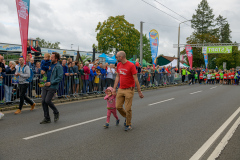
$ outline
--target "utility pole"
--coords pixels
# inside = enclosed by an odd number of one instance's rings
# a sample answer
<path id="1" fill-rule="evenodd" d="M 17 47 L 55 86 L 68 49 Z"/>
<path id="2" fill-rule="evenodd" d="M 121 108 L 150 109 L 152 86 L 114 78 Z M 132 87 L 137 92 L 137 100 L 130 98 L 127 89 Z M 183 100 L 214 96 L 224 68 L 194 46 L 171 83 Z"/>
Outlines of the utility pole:
<path id="1" fill-rule="evenodd" d="M 94 47 L 93 49 L 92 62 L 96 61 L 95 60 L 95 53 L 96 51 Z"/>
<path id="2" fill-rule="evenodd" d="M 180 26 L 181 22 L 179 25 L 178 34 L 178 55 L 177 53 L 178 57 L 178 70 L 180 71 L 180 49 L 179 45 L 180 41 Z M 181 72 L 179 72 L 179 73 L 180 73 Z"/>
<path id="3" fill-rule="evenodd" d="M 178 35 L 178 54 L 177 52 L 178 58 L 178 69 L 180 72 L 180 45 L 179 47 L 180 39 L 180 26 L 181 24 L 192 20 L 188 20 L 180 23 L 179 22 Z"/>
<path id="4" fill-rule="evenodd" d="M 143 55 L 143 23 L 145 23 L 141 21 L 140 24 L 140 64 L 143 65 L 142 63 Z"/>

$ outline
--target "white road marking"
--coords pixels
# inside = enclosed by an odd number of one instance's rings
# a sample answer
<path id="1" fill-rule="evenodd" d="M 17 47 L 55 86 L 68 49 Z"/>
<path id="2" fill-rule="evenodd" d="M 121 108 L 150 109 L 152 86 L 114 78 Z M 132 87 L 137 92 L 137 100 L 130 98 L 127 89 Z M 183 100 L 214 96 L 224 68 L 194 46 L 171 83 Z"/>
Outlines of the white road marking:
<path id="1" fill-rule="evenodd" d="M 191 160 L 199 160 L 212 145 L 217 139 L 226 128 L 233 120 L 238 114 L 240 111 L 240 107 L 223 123 L 223 125 L 207 140 L 201 147 L 190 159 Z"/>
<path id="2" fill-rule="evenodd" d="M 49 134 L 60 131 L 75 127 L 89 123 L 103 119 L 107 117 L 108 116 L 104 116 L 104 117 L 97 118 L 92 120 L 87 121 L 76 124 L 61 128 L 46 132 L 35 135 L 28 137 L 22 139 L 27 140 L 35 138 Z"/>
<path id="3" fill-rule="evenodd" d="M 217 88 L 217 86 L 210 88 L 211 89 Z"/>
<path id="4" fill-rule="evenodd" d="M 203 90 L 191 93 L 189 94 L 194 94 L 202 92 L 202 91 Z"/>
<path id="5" fill-rule="evenodd" d="M 169 99 L 158 102 L 150 104 L 149 105 L 149 106 L 161 103 L 169 101 L 174 99 L 176 98 L 173 98 Z"/>
<path id="6" fill-rule="evenodd" d="M 221 152 L 225 147 L 230 139 L 233 135 L 240 123 L 240 117 L 239 117 L 227 133 L 215 149 L 209 157 L 208 160 L 215 160 L 219 156 Z"/>

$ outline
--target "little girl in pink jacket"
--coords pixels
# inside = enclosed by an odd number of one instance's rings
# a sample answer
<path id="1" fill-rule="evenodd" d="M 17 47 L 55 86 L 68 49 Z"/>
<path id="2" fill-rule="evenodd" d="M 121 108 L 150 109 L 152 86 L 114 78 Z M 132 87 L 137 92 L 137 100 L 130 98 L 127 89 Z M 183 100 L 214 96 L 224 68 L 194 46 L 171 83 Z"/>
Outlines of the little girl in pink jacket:
<path id="1" fill-rule="evenodd" d="M 108 108 L 107 115 L 107 120 L 105 125 L 103 126 L 106 128 L 110 127 L 109 126 L 110 119 L 111 113 L 113 114 L 116 119 L 116 125 L 118 125 L 120 120 L 119 119 L 117 115 L 116 104 L 116 95 L 114 95 L 112 94 L 113 90 L 113 88 L 112 87 L 108 87 L 105 92 L 106 93 L 106 97 L 105 95 L 104 100 L 107 100 L 107 110 Z"/>

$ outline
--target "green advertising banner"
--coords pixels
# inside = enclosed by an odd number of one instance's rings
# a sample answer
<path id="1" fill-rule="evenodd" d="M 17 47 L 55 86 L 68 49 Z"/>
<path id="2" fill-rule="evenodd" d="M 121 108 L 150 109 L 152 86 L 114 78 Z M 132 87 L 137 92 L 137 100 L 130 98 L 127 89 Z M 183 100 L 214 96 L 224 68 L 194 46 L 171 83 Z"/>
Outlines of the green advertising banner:
<path id="1" fill-rule="evenodd" d="M 213 53 L 232 53 L 232 46 L 208 46 L 206 47 L 202 47 L 202 53 L 212 54 Z"/>

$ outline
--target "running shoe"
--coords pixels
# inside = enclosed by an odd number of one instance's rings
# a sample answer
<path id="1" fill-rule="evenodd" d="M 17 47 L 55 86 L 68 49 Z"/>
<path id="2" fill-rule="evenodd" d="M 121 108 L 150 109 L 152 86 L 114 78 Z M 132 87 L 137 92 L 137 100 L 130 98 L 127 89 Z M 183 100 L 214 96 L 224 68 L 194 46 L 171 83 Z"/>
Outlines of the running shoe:
<path id="1" fill-rule="evenodd" d="M 106 128 L 110 127 L 109 126 L 109 123 L 107 123 L 103 126 Z"/>
<path id="2" fill-rule="evenodd" d="M 125 131 L 131 130 L 133 128 L 130 126 L 126 126 L 125 129 Z"/>
<path id="3" fill-rule="evenodd" d="M 119 119 L 117 120 L 116 121 L 116 126 L 118 126 L 120 121 Z"/>

